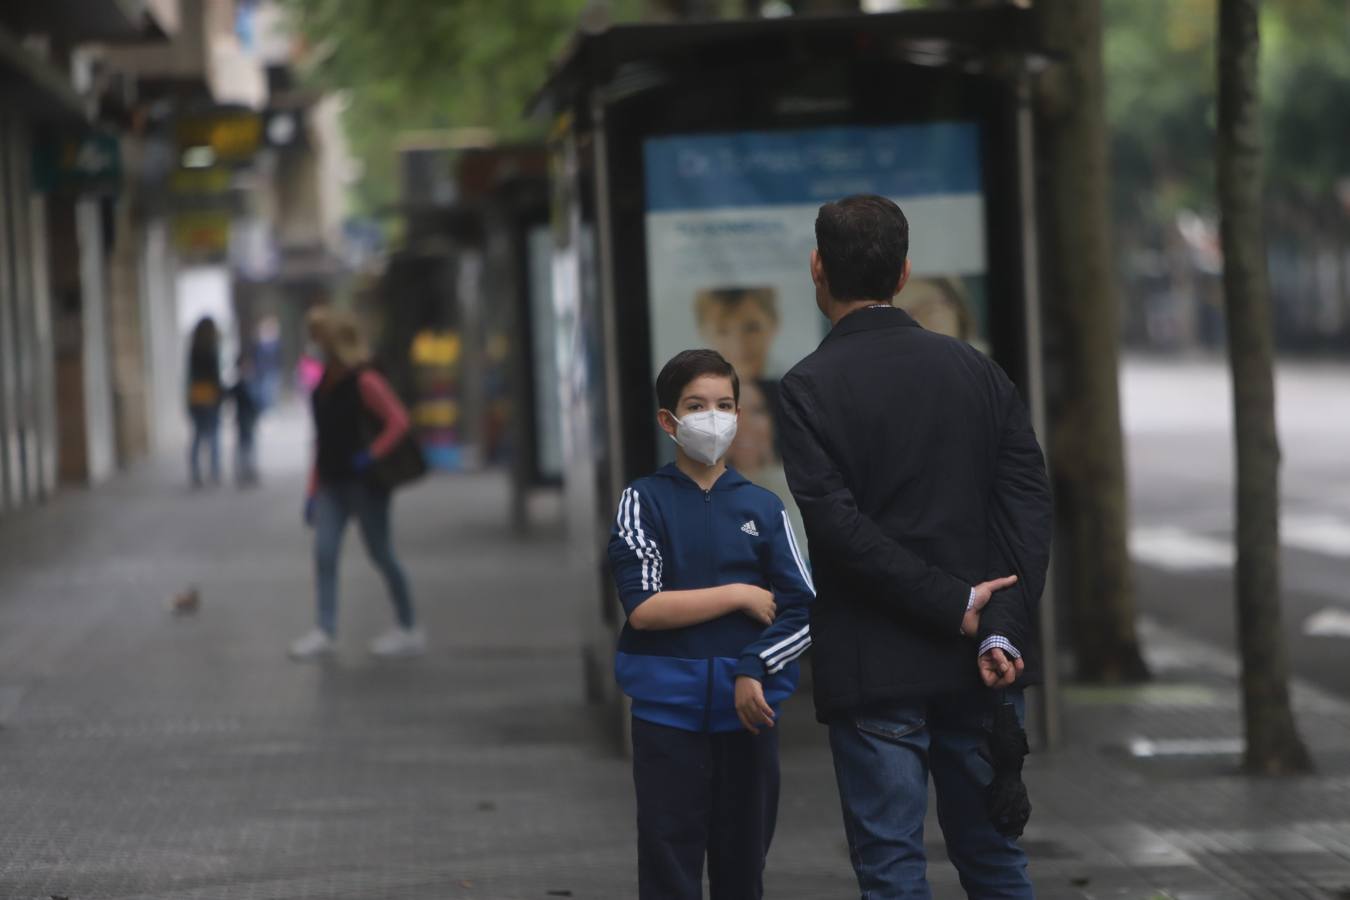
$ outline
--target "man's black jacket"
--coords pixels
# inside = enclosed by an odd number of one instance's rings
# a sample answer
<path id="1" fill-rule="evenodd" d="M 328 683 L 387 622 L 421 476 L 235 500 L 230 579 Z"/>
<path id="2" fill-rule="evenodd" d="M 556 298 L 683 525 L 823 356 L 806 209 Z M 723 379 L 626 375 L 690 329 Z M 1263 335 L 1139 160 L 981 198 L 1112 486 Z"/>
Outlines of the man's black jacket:
<path id="1" fill-rule="evenodd" d="M 1019 683 L 1032 684 L 1039 678 L 1038 605 L 1048 567 L 1052 509 L 1045 465 L 1024 404 L 1014 385 L 996 364 L 966 343 L 923 330 L 906 312 L 889 306 L 857 310 L 840 321 L 816 350 L 785 375 L 780 386 L 781 446 L 790 487 L 803 516 L 818 597 L 812 607 L 813 673 L 817 717 L 824 721 L 839 713 L 894 699 L 932 695 L 978 685 L 977 650 L 980 639 L 1003 635 L 1023 654 L 1027 667 Z M 1020 576 L 1016 587 L 997 593 L 983 614 L 978 637 L 958 634 L 972 585 L 1008 573 Z"/>

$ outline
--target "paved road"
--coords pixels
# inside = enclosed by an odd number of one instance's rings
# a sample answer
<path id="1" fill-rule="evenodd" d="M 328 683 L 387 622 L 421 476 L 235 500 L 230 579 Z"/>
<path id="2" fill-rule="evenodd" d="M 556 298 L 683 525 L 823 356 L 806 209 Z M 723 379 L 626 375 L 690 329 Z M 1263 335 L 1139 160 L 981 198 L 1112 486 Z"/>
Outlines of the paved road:
<path id="1" fill-rule="evenodd" d="M 1233 474 L 1230 388 L 1226 369 L 1217 361 L 1161 361 L 1130 359 L 1122 369 L 1122 395 L 1133 511 L 1132 546 L 1138 567 L 1140 610 L 1227 649 L 1235 645 L 1232 588 L 1233 531 Z M 1350 365 L 1290 363 L 1280 365 L 1277 380 L 1279 429 L 1283 453 L 1282 555 L 1286 634 L 1295 673 L 1343 696 L 1350 696 L 1350 438 Z"/>

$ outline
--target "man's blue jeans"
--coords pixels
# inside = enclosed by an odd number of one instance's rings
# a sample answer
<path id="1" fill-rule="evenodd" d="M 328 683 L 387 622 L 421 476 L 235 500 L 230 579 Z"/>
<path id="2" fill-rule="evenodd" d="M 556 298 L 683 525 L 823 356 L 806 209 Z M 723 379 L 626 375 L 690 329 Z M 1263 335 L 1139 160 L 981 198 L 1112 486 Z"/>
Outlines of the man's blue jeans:
<path id="1" fill-rule="evenodd" d="M 939 820 L 950 856 L 968 896 L 982 900 L 1033 898 L 1025 854 L 1015 841 L 1000 835 L 989 821 L 983 791 L 992 779 L 992 768 L 979 753 L 994 711 L 997 693 L 982 688 L 960 693 L 893 703 L 838 719 L 830 724 L 830 739 L 851 858 L 864 900 L 930 900 L 923 835 L 930 770 L 936 790 Z M 1022 691 L 1007 691 L 1006 698 L 1017 706 L 1019 720 L 1025 715 Z"/>
<path id="2" fill-rule="evenodd" d="M 360 482 L 321 485 L 315 498 L 314 522 L 318 607 L 318 626 L 331 636 L 337 630 L 337 578 L 342 540 L 348 518 L 356 518 L 370 559 L 383 576 L 391 596 L 399 624 L 407 629 L 414 626 L 413 606 L 407 579 L 393 552 L 390 535 L 390 492 Z"/>

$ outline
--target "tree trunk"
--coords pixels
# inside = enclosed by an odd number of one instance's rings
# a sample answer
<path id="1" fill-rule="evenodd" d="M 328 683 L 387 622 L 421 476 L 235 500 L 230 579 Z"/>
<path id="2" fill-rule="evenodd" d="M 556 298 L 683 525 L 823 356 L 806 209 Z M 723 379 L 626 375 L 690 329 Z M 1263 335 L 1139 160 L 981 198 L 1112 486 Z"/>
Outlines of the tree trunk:
<path id="1" fill-rule="evenodd" d="M 1259 18 L 1258 0 L 1220 0 L 1218 38 L 1217 186 L 1225 267 L 1223 276 L 1234 399 L 1237 470 L 1237 542 L 1236 597 L 1238 638 L 1242 661 L 1242 684 L 1247 770 L 1273 775 L 1308 771 L 1312 764 L 1295 726 L 1288 690 L 1288 667 L 1280 605 L 1278 516 L 1278 473 L 1280 454 L 1276 432 L 1273 366 L 1273 330 L 1263 233 L 1263 173 L 1258 88 Z"/>
<path id="2" fill-rule="evenodd" d="M 1039 0 L 1033 6 L 1041 42 L 1064 60 L 1043 80 L 1037 103 L 1037 141 L 1042 163 L 1040 180 L 1045 311 L 1058 383 L 1051 396 L 1050 446 L 1058 523 L 1056 560 L 1080 680 L 1106 682 L 1139 681 L 1149 677 L 1136 637 L 1132 568 L 1127 543 L 1128 511 L 1118 382 L 1120 314 L 1109 232 L 1107 143 L 1104 104 L 1101 0 Z"/>

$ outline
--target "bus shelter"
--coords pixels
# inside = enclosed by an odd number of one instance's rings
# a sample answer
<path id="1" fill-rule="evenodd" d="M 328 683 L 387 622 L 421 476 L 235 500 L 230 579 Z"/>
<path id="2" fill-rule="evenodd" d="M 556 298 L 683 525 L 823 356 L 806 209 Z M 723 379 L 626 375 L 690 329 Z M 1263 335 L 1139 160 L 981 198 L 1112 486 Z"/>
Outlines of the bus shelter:
<path id="1" fill-rule="evenodd" d="M 735 364 L 742 379 L 742 424 L 729 461 L 751 479 L 778 492 L 795 514 L 774 441 L 777 379 L 820 342 L 829 325 L 816 308 L 808 267 L 818 205 L 854 193 L 877 193 L 896 199 L 910 220 L 913 277 L 897 301 L 927 326 L 967 339 L 999 362 L 1024 392 L 1040 425 L 1042 409 L 1027 74 L 1034 60 L 1028 12 L 1007 5 L 988 9 L 615 27 L 578 35 L 537 98 L 536 113 L 549 117 L 553 295 L 566 515 L 574 567 L 567 584 L 585 627 L 584 657 L 593 699 L 619 704 L 609 669 L 622 614 L 608 574 L 604 548 L 625 483 L 674 457 L 655 425 L 653 383 L 661 364 L 681 349 L 711 345 Z M 1047 682 L 1036 703 L 1035 728 L 1044 744 L 1055 742 L 1053 597 L 1042 600 Z"/>

